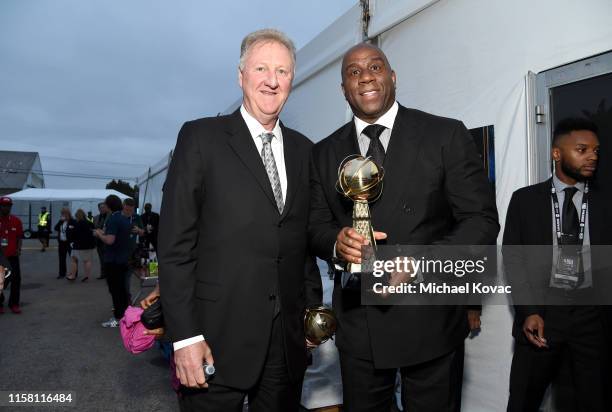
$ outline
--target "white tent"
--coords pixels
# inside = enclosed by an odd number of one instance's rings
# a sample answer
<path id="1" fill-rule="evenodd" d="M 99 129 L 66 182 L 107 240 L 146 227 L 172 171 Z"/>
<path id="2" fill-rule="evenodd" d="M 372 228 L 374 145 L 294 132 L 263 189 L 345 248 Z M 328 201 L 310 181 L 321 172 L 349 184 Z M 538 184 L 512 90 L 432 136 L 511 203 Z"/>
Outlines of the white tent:
<path id="1" fill-rule="evenodd" d="M 87 203 L 103 201 L 108 195 L 115 195 L 123 200 L 129 197 L 115 190 L 107 189 L 46 189 L 31 188 L 7 195 L 13 200 L 34 201 L 44 201 L 48 202 L 57 201 L 63 201 L 74 202 L 82 202 Z"/>
<path id="2" fill-rule="evenodd" d="M 98 210 L 97 205 L 101 202 L 109 195 L 116 195 L 122 200 L 129 197 L 115 190 L 105 189 L 47 189 L 31 188 L 7 195 L 14 201 L 14 204 L 12 213 L 16 215 L 21 219 L 25 226 L 25 236 L 29 238 L 36 229 L 36 217 L 41 206 L 45 206 L 51 213 L 52 225 L 59 216 L 59 208 L 66 207 L 70 208 L 73 214 L 79 209 L 83 209 L 86 213 L 90 211 L 95 215 Z"/>

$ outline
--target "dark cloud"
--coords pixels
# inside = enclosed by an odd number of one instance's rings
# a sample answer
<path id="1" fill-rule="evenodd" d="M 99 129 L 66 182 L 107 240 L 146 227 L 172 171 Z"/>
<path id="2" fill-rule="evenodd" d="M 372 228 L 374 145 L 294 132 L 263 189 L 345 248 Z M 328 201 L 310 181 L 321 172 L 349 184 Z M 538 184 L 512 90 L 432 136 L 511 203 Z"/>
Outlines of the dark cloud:
<path id="1" fill-rule="evenodd" d="M 108 176 L 138 176 L 147 169 L 140 165 L 154 163 L 173 147 L 180 124 L 185 120 L 218 114 L 240 97 L 236 71 L 240 41 L 246 33 L 264 27 L 274 27 L 287 32 L 299 48 L 352 6 L 357 0 L 312 0 L 305 2 L 275 0 L 239 1 L 121 1 L 43 0 L 37 1 L 3 0 L 0 4 L 0 132 L 1 148 L 7 150 L 35 150 L 40 152 L 44 171 Z M 93 187 L 102 185 L 105 180 L 58 177 L 49 174 L 46 179 L 48 187 Z M 58 160 L 57 157 L 112 162 L 108 164 L 82 161 Z"/>

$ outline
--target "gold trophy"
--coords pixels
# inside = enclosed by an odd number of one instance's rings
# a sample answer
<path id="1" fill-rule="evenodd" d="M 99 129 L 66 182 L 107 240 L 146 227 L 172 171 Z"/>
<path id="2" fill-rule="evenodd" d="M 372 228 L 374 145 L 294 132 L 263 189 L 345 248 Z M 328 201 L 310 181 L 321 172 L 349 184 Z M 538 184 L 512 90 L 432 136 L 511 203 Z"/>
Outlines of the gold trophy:
<path id="1" fill-rule="evenodd" d="M 319 345 L 332 338 L 336 331 L 337 327 L 337 320 L 332 310 L 324 305 L 311 308 L 307 308 L 305 313 L 304 320 L 305 336 L 309 342 L 315 345 Z"/>
<path id="2" fill-rule="evenodd" d="M 358 233 L 366 238 L 375 251 L 376 247 L 370 214 L 369 203 L 377 200 L 382 194 L 384 170 L 382 166 L 378 165 L 369 157 L 365 157 L 358 155 L 353 155 L 344 159 L 341 163 L 338 170 L 338 179 L 336 187 L 337 191 L 350 199 L 354 201 L 353 214 L 353 227 Z M 358 273 L 362 272 L 362 264 L 349 263 L 347 267 L 347 272 L 352 273 Z"/>

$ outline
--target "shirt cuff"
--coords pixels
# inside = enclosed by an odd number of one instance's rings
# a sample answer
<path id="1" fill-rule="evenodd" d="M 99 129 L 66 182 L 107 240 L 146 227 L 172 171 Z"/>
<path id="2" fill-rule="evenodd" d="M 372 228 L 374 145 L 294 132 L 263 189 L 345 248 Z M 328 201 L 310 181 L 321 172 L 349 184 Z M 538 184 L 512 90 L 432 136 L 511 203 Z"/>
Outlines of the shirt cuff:
<path id="1" fill-rule="evenodd" d="M 338 263 L 338 259 L 336 251 L 336 248 L 337 242 L 334 242 L 332 257 L 332 262 L 334 262 L 334 266 L 336 270 L 340 271 L 344 271 L 346 270 L 346 266 Z"/>
<path id="2" fill-rule="evenodd" d="M 174 351 L 176 351 L 183 348 L 191 345 L 205 340 L 203 335 L 200 335 L 193 337 L 175 342 L 173 344 Z"/>

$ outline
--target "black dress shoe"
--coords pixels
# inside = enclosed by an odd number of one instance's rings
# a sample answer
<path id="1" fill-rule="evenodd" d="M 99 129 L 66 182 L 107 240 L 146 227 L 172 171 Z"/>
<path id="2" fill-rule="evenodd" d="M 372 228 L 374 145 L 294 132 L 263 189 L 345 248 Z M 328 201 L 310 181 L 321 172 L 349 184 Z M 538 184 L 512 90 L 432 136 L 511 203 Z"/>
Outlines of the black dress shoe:
<path id="1" fill-rule="evenodd" d="M 56 279 L 61 279 L 66 277 L 62 275 L 58 275 Z"/>

